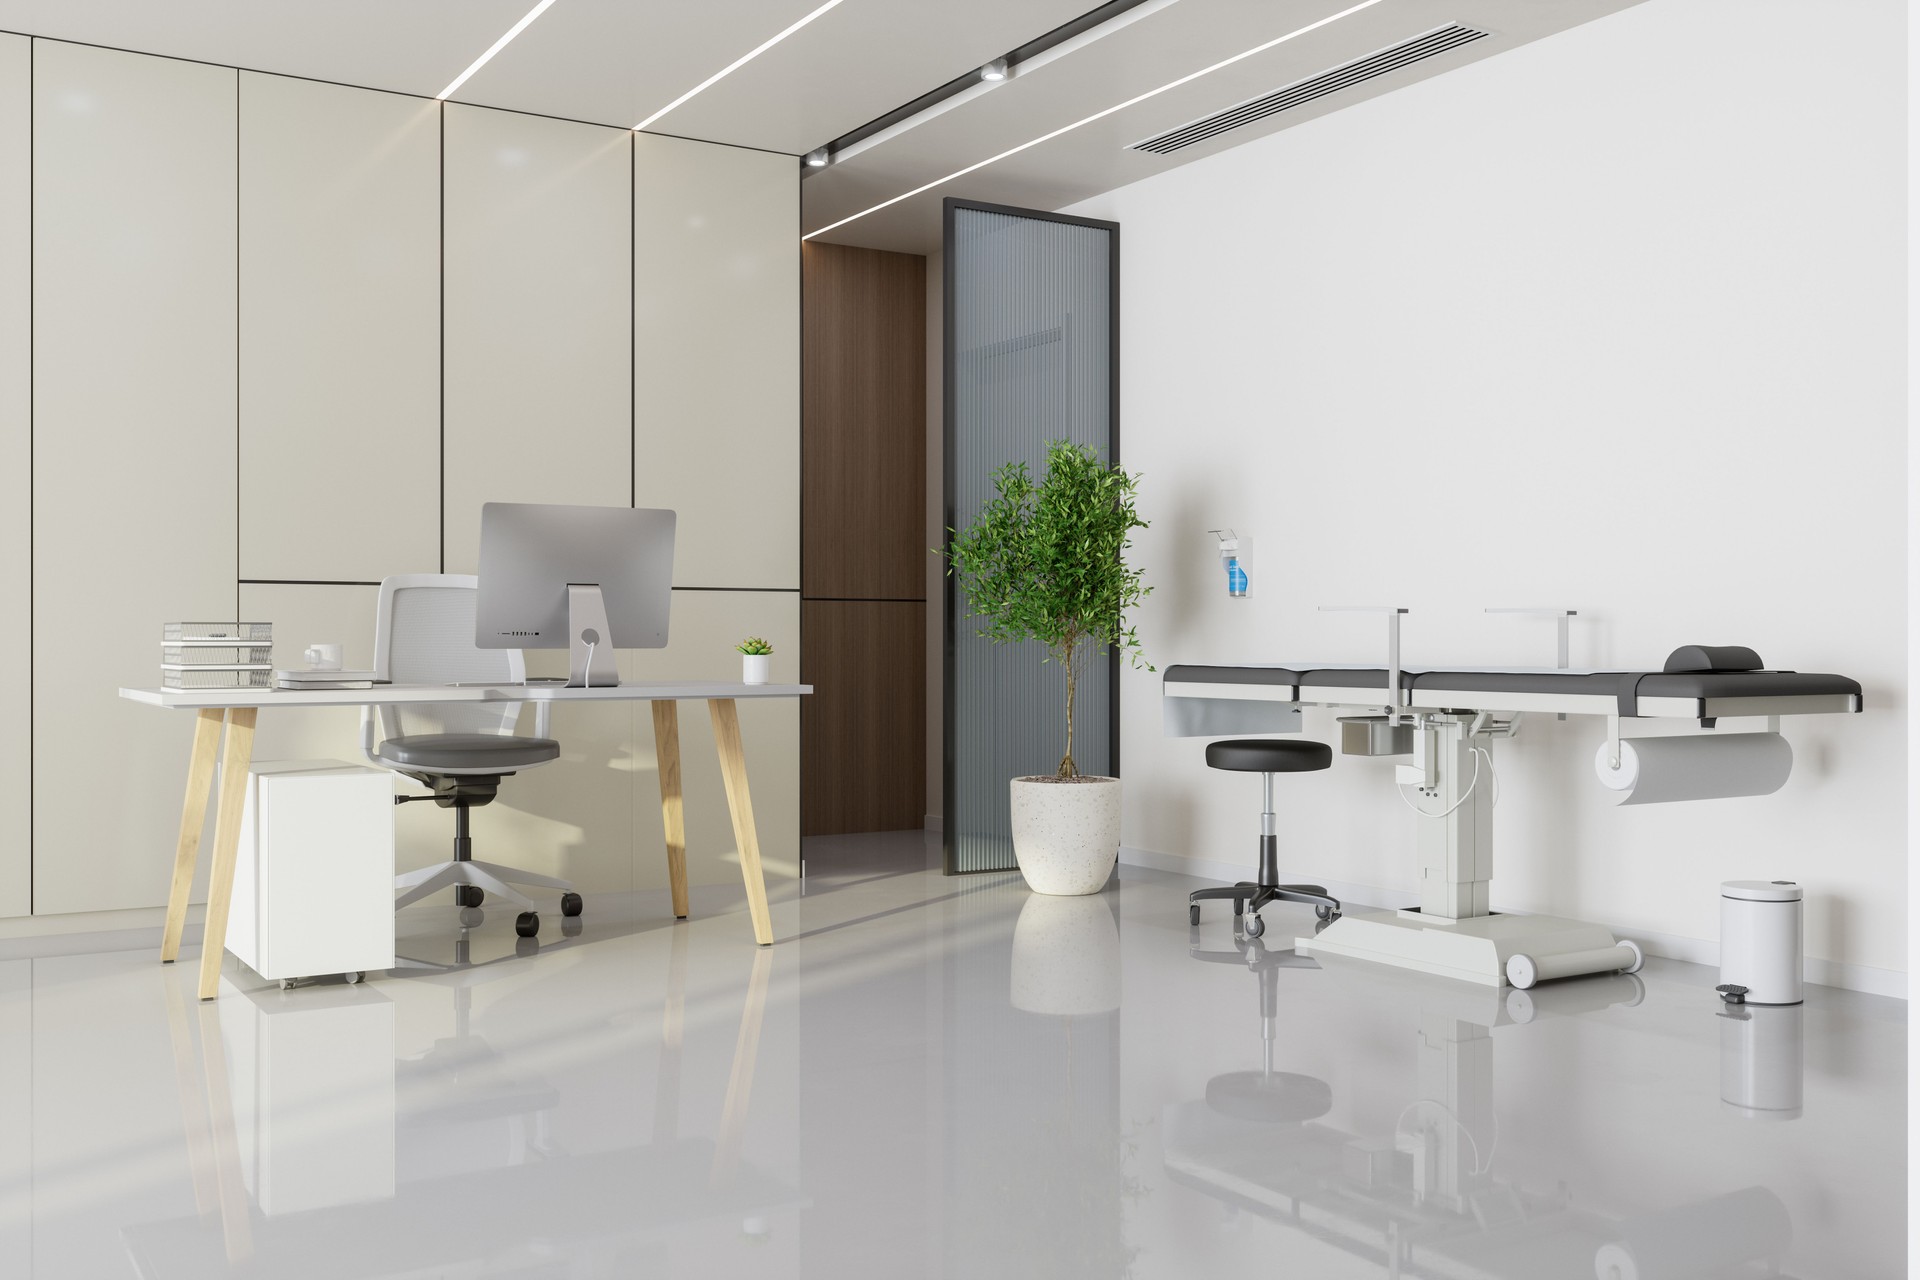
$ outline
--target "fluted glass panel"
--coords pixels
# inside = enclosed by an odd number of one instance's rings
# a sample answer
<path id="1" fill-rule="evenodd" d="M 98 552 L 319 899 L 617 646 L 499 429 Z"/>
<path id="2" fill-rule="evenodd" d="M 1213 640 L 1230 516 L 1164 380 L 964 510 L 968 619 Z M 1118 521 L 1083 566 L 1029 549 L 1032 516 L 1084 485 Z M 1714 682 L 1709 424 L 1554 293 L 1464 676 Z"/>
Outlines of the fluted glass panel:
<path id="1" fill-rule="evenodd" d="M 949 525 L 965 531 L 993 491 L 993 473 L 1007 462 L 1025 461 L 1038 480 L 1049 442 L 1061 439 L 1092 446 L 1108 461 L 1115 446 L 1113 291 L 1113 227 L 955 205 L 948 226 L 949 281 L 947 359 Z M 998 646 L 980 638 L 963 593 L 954 590 L 949 601 L 951 685 L 947 723 L 946 866 L 951 873 L 1015 867 L 1010 834 L 1009 779 L 1055 771 L 1066 748 L 1066 673 L 1037 642 Z M 1114 772 L 1111 656 L 1088 651 L 1077 678 L 1073 749 L 1081 773 Z"/>

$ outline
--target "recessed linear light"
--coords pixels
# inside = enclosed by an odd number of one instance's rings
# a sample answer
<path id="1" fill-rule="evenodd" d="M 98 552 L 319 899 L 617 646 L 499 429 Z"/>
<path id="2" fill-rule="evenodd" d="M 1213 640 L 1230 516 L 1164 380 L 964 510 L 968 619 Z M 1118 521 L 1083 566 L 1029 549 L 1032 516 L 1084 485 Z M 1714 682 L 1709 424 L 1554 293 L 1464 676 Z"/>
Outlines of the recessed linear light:
<path id="1" fill-rule="evenodd" d="M 533 8 L 470 65 L 436 97 L 440 100 L 448 99 L 461 86 L 552 5 L 556 0 L 540 0 Z"/>
<path id="2" fill-rule="evenodd" d="M 840 4 L 843 0 L 829 0 L 735 61 L 633 126 L 635 132 L 643 129 L 806 26 Z"/>
<path id="3" fill-rule="evenodd" d="M 1347 8 L 1167 83 L 906 192 L 804 235 L 803 240 L 818 236 L 983 168 L 1195 80 L 1379 4 L 1383 0 L 1363 0 Z"/>

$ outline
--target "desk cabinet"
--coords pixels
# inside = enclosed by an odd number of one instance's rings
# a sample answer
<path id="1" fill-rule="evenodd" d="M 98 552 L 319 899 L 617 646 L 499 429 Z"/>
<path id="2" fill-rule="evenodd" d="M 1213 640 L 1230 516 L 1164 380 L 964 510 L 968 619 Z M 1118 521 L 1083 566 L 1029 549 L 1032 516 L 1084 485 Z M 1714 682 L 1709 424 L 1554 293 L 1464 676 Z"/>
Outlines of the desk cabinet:
<path id="1" fill-rule="evenodd" d="M 383 770 L 333 761 L 256 762 L 248 776 L 226 949 L 265 978 L 278 979 L 385 970 L 394 964 L 394 844 L 392 775 Z"/>

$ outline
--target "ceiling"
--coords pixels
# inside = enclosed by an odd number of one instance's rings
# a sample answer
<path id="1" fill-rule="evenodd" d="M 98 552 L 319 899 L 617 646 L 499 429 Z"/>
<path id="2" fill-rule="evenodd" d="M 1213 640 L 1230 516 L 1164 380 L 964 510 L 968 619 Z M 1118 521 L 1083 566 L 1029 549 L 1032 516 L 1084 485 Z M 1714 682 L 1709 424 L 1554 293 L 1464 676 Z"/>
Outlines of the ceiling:
<path id="1" fill-rule="evenodd" d="M 1384 0 L 1074 129 L 1074 123 L 1347 9 L 1357 0 L 1150 0 L 1019 68 L 1004 84 L 981 86 L 855 147 L 824 169 L 803 171 L 803 226 L 810 233 L 932 182 L 929 190 L 821 234 L 823 240 L 915 252 L 938 248 L 940 200 L 946 195 L 1054 209 L 1629 6 L 1636 0 Z M 653 131 L 800 155 L 842 136 L 1093 8 L 1094 0 L 843 0 L 788 37 L 649 125 Z M 531 9 L 532 0 L 0 0 L 0 29 L 434 97 Z M 557 0 L 452 96 L 456 100 L 629 128 L 820 7 L 822 0 Z M 1135 142 L 1450 22 L 1485 30 L 1488 37 L 1165 156 L 1128 149 Z M 1063 134 L 943 184 L 937 180 L 1062 128 Z"/>

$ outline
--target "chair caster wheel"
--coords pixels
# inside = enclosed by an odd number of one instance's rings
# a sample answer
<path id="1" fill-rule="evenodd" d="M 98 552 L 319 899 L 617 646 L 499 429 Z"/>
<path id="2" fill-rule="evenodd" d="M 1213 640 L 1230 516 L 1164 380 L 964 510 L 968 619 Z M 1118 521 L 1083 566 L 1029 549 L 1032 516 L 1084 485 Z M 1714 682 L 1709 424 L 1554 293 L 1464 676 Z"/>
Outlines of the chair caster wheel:
<path id="1" fill-rule="evenodd" d="M 1189 920 L 1190 926 L 1198 926 L 1200 922 L 1200 909 L 1198 903 L 1190 904 L 1189 911 Z"/>
<path id="2" fill-rule="evenodd" d="M 1256 914 L 1246 917 L 1242 930 L 1247 938 L 1259 938 L 1264 932 L 1264 923 L 1260 916 Z"/>
<path id="3" fill-rule="evenodd" d="M 561 899 L 561 910 L 564 917 L 577 917 L 581 915 L 583 910 L 583 898 L 576 892 L 566 892 Z"/>
<path id="4" fill-rule="evenodd" d="M 483 905 L 484 899 L 484 891 L 476 886 L 461 885 L 455 887 L 455 898 L 456 904 L 463 908 L 477 908 Z"/>
<path id="5" fill-rule="evenodd" d="M 523 938 L 530 938 L 536 936 L 539 930 L 539 918 L 536 912 L 529 911 L 518 914 L 515 923 L 516 933 Z"/>
<path id="6" fill-rule="evenodd" d="M 1334 915 L 1333 909 L 1326 905 L 1320 904 L 1315 906 L 1315 913 L 1318 920 L 1325 921 L 1330 921 Z"/>

